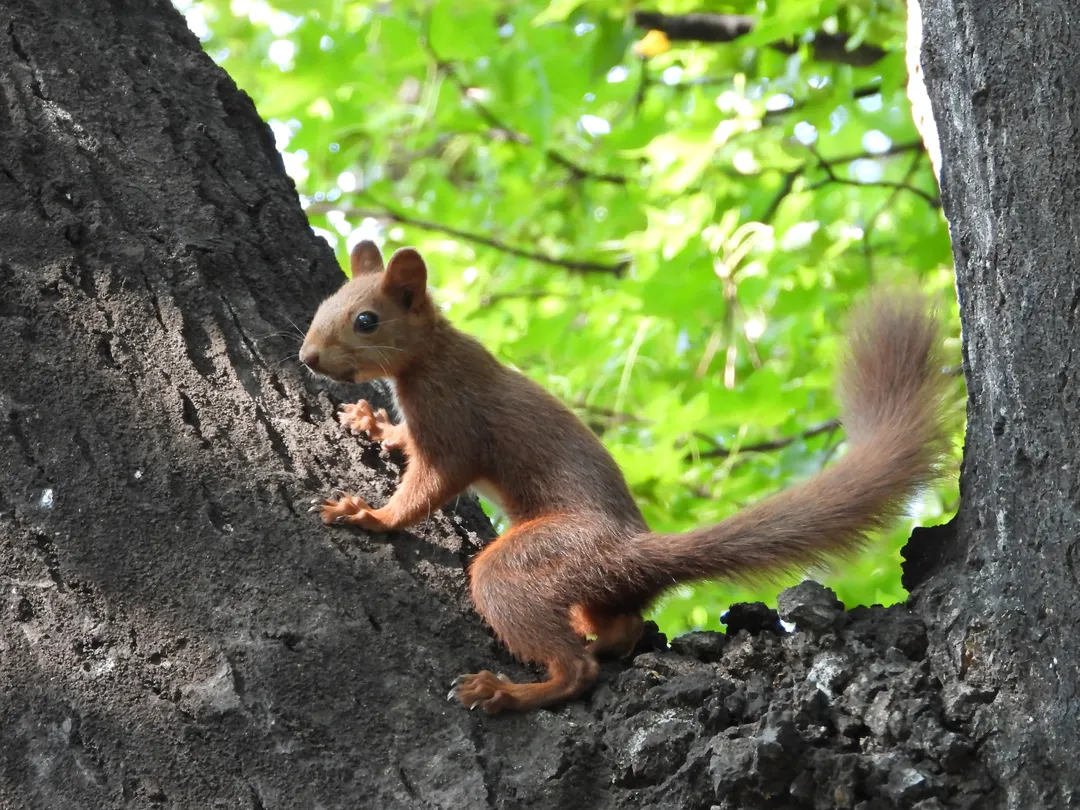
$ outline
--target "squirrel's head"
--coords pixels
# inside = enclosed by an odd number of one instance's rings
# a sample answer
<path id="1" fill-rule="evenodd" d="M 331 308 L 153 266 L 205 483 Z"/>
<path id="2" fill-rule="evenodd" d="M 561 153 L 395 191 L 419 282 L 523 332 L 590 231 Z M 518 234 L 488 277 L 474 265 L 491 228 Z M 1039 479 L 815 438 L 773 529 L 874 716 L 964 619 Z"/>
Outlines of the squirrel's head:
<path id="1" fill-rule="evenodd" d="M 416 358 L 422 355 L 437 315 L 427 291 L 427 270 L 424 260 L 414 248 L 400 248 L 385 265 L 379 249 L 373 242 L 365 240 L 355 245 L 350 254 L 352 278 L 319 306 L 306 335 L 299 356 L 302 363 L 313 371 L 342 382 L 363 382 L 382 377 L 395 377 Z"/>

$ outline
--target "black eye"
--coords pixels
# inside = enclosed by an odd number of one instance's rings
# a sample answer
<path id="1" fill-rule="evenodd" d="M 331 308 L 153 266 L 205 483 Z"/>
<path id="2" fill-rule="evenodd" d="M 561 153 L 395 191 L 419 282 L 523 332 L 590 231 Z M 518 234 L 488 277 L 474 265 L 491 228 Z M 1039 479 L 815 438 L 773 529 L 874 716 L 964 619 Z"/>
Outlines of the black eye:
<path id="1" fill-rule="evenodd" d="M 379 321 L 379 317 L 375 312 L 369 311 L 365 311 L 357 314 L 354 320 L 354 330 L 360 333 L 371 333 L 378 327 Z"/>

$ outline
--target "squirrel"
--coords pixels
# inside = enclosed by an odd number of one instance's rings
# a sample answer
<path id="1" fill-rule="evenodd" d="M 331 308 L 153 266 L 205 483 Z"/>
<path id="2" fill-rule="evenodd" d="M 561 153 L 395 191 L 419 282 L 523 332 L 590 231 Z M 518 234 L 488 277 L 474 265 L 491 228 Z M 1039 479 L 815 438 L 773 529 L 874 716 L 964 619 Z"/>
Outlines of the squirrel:
<path id="1" fill-rule="evenodd" d="M 900 517 L 909 498 L 940 475 L 948 445 L 937 319 L 919 293 L 875 294 L 853 314 L 838 389 L 849 449 L 844 456 L 809 479 L 746 508 L 716 525 L 677 534 L 651 533 L 610 452 L 567 406 L 526 376 L 502 364 L 476 340 L 453 327 L 431 300 L 424 258 L 413 248 L 399 248 L 386 263 L 374 242 L 362 241 L 350 252 L 352 278 L 319 306 L 299 353 L 300 362 L 316 373 L 344 383 L 390 378 L 404 422 L 397 424 L 363 400 L 343 407 L 337 418 L 344 427 L 404 453 L 408 462 L 398 488 L 385 505 L 375 509 L 357 495 L 335 494 L 313 501 L 325 524 L 345 524 L 376 532 L 394 531 L 421 521 L 470 486 L 495 496 L 512 527 L 476 554 L 469 567 L 469 588 L 474 607 L 516 658 L 547 667 L 547 681 L 520 684 L 486 670 L 456 678 L 447 698 L 492 714 L 505 710 L 523 711 L 568 701 L 584 693 L 598 677 L 600 655 L 629 656 L 643 632 L 642 611 L 663 591 L 681 582 L 715 578 L 749 580 L 795 570 L 857 552 L 873 533 Z"/>

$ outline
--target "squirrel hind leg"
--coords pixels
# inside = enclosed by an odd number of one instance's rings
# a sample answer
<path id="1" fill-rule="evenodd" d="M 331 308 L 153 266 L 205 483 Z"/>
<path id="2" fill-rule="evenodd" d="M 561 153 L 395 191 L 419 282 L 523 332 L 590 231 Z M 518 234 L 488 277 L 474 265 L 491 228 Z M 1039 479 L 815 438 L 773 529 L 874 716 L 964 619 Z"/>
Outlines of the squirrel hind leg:
<path id="1" fill-rule="evenodd" d="M 581 656 L 564 659 L 555 658 L 546 663 L 550 677 L 541 683 L 514 683 L 504 675 L 492 673 L 486 670 L 473 674 L 459 676 L 455 681 L 449 697 L 455 697 L 464 706 L 470 709 L 479 707 L 489 714 L 496 714 L 504 710 L 525 711 L 568 701 L 581 694 L 591 686 L 600 671 L 595 656 L 581 649 Z"/>
<path id="2" fill-rule="evenodd" d="M 469 571 L 471 595 L 477 610 L 512 654 L 521 660 L 545 665 L 549 679 L 539 683 L 515 683 L 486 671 L 458 678 L 450 695 L 469 708 L 480 707 L 490 715 L 505 710 L 525 711 L 570 700 L 588 690 L 600 672 L 598 662 L 571 621 L 570 600 L 564 593 L 572 580 L 572 562 L 563 555 L 560 535 L 565 531 L 556 518 L 543 518 L 520 523 L 487 547 L 473 560 Z"/>
<path id="3" fill-rule="evenodd" d="M 537 683 L 514 683 L 505 676 L 485 671 L 458 677 L 450 694 L 468 709 L 479 707 L 488 714 L 497 714 L 503 710 L 526 711 L 572 700 L 588 690 L 599 675 L 599 665 L 595 656 L 573 630 L 567 610 L 559 610 L 556 602 L 544 600 L 535 592 L 518 586 L 509 578 L 488 579 L 477 586 L 474 567 L 473 596 L 478 610 L 512 654 L 522 660 L 544 664 L 549 672 L 547 680 Z"/>

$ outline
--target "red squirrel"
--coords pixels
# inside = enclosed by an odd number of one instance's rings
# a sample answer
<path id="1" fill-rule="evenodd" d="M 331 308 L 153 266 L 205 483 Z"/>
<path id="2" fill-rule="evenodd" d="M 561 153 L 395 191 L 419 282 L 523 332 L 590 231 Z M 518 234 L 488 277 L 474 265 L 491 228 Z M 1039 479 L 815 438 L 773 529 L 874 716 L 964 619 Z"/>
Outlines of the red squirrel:
<path id="1" fill-rule="evenodd" d="M 478 554 L 469 567 L 470 594 L 477 610 L 515 657 L 547 667 L 547 681 L 521 684 L 487 671 L 457 677 L 448 697 L 491 714 L 510 709 L 522 711 L 567 701 L 586 691 L 598 675 L 597 655 L 629 655 L 643 631 L 642 610 L 664 590 L 682 582 L 712 578 L 746 580 L 799 569 L 860 550 L 870 534 L 897 519 L 913 493 L 939 476 L 946 445 L 938 321 L 918 294 L 876 295 L 854 313 L 838 387 L 849 452 L 821 472 L 714 525 L 678 534 L 651 533 L 611 454 L 568 407 L 527 377 L 503 365 L 477 341 L 454 328 L 434 305 L 427 287 L 427 266 L 416 249 L 399 248 L 386 264 L 374 243 L 364 240 L 351 251 L 352 278 L 320 305 L 300 350 L 300 361 L 314 372 L 342 382 L 391 378 L 404 422 L 396 425 L 364 400 L 344 407 L 338 416 L 342 426 L 404 451 L 408 464 L 397 490 L 385 505 L 374 509 L 356 494 L 315 499 L 323 522 L 385 532 L 415 524 L 471 486 L 494 494 L 512 527 Z"/>

